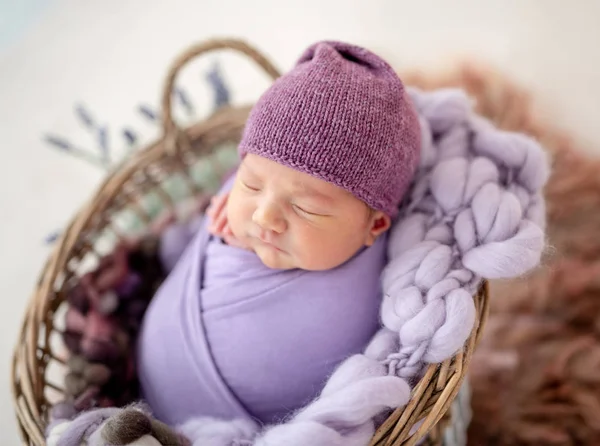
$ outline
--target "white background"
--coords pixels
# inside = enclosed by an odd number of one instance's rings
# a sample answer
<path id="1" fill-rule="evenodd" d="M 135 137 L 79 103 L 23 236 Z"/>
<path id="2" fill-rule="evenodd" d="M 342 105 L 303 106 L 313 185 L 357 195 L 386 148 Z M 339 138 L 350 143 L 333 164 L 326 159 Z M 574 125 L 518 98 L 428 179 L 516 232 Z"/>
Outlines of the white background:
<path id="1" fill-rule="evenodd" d="M 562 127 L 573 132 L 589 149 L 600 153 L 600 127 L 597 123 L 600 98 L 600 26 L 600 1 L 525 0 L 479 1 L 387 0 L 195 0 L 112 0 L 96 1 L 66 0 L 0 0 L 0 208 L 2 215 L 0 226 L 0 295 L 1 301 L 0 380 L 0 426 L 2 445 L 18 444 L 9 385 L 10 358 L 24 311 L 38 273 L 49 249 L 42 241 L 47 233 L 64 225 L 101 180 L 103 171 L 50 149 L 41 139 L 48 130 L 94 150 L 95 144 L 73 115 L 73 107 L 78 101 L 87 104 L 102 121 L 117 127 L 129 123 L 150 139 L 158 132 L 141 120 L 134 107 L 141 101 L 157 106 L 164 75 L 171 60 L 191 43 L 212 37 L 242 37 L 268 54 L 280 69 L 288 69 L 303 49 L 316 40 L 329 38 L 353 41 L 379 52 L 397 67 L 444 67 L 458 57 L 468 56 L 493 63 L 536 93 L 538 109 Z M 234 69 L 225 72 L 235 87 L 235 98 L 252 100 L 268 83 L 249 66 L 232 57 Z M 181 77 L 191 89 L 197 104 L 207 92 L 200 81 L 200 68 L 189 68 Z"/>

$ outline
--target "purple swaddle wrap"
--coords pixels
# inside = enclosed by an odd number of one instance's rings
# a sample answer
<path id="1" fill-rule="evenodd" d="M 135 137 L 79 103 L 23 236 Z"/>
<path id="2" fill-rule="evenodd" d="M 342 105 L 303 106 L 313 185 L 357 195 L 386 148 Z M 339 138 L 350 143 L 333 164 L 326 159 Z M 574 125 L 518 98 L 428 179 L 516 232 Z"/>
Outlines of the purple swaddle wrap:
<path id="1" fill-rule="evenodd" d="M 180 423 L 194 416 L 209 416 L 226 418 L 251 417 L 265 423 L 278 422 L 316 397 L 335 368 L 346 358 L 363 350 L 380 326 L 381 284 L 380 276 L 386 264 L 387 235 L 382 236 L 373 246 L 364 249 L 340 267 L 329 271 L 275 270 L 266 267 L 253 252 L 231 247 L 210 236 L 204 223 L 155 297 L 148 310 L 140 336 L 138 358 L 139 376 L 144 396 L 158 418 L 170 424 Z"/>

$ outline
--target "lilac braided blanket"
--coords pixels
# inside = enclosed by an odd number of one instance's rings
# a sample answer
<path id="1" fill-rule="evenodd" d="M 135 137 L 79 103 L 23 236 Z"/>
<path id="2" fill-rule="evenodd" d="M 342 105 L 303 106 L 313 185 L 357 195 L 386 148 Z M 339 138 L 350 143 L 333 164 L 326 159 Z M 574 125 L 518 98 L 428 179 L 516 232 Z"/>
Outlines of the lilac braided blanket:
<path id="1" fill-rule="evenodd" d="M 429 364 L 442 362 L 462 348 L 473 328 L 476 316 L 473 296 L 483 279 L 511 278 L 525 273 L 538 265 L 545 246 L 545 210 L 542 191 L 549 174 L 549 164 L 545 153 L 536 141 L 524 135 L 499 130 L 475 113 L 468 97 L 462 91 L 453 89 L 423 92 L 411 88 L 410 93 L 419 113 L 423 137 L 421 163 L 409 194 L 391 231 L 388 248 L 390 261 L 382 276 L 384 295 L 381 311 L 382 326 L 363 354 L 347 358 L 332 375 L 318 398 L 290 417 L 287 422 L 272 426 L 259 426 L 248 420 L 193 419 L 175 428 L 195 446 L 343 446 L 367 446 L 375 432 L 377 419 L 388 411 L 408 404 L 411 388 Z M 60 436 L 54 433 L 54 438 L 69 438 L 69 427 L 62 424 Z M 71 446 L 71 442 L 58 440 L 57 445 Z"/>

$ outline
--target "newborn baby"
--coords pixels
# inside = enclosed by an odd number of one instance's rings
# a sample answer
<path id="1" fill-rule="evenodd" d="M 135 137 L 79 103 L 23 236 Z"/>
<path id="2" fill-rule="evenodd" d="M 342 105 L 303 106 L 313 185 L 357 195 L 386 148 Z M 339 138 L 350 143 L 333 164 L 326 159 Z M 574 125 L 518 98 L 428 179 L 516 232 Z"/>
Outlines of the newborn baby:
<path id="1" fill-rule="evenodd" d="M 277 423 L 315 398 L 336 366 L 346 358 L 362 351 L 380 326 L 378 317 L 381 300 L 380 275 L 386 264 L 387 232 L 419 162 L 420 132 L 417 116 L 399 78 L 385 61 L 365 49 L 339 42 L 320 42 L 307 49 L 292 70 L 274 83 L 252 109 L 239 146 L 240 166 L 218 194 L 205 221 L 154 298 L 146 314 L 139 339 L 137 360 L 142 393 L 158 418 L 173 425 L 197 416 L 230 418 L 249 417 L 263 423 Z"/>

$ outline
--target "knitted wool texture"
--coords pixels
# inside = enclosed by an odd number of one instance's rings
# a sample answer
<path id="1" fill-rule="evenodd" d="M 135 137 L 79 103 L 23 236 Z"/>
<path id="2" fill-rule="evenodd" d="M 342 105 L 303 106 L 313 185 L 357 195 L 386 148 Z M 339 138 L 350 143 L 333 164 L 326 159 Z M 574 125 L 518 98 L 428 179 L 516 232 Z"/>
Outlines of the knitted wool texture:
<path id="1" fill-rule="evenodd" d="M 422 157 L 410 191 L 390 235 L 388 265 L 383 275 L 384 300 L 381 309 L 383 325 L 363 354 L 350 357 L 332 374 L 318 398 L 279 425 L 260 427 L 251 420 L 218 420 L 200 417 L 191 419 L 178 428 L 194 445 L 229 446 L 233 444 L 241 446 L 367 446 L 375 431 L 377 419 L 388 410 L 404 406 L 409 402 L 411 386 L 420 376 L 427 364 L 440 362 L 455 354 L 464 344 L 473 328 L 475 317 L 473 295 L 483 279 L 506 278 L 520 275 L 537 266 L 544 248 L 545 209 L 542 192 L 548 176 L 548 160 L 536 141 L 524 135 L 498 130 L 475 114 L 466 95 L 460 91 L 446 90 L 424 93 L 415 90 L 410 92 L 419 114 L 422 133 Z M 68 441 L 60 445 L 72 446 Z"/>
<path id="2" fill-rule="evenodd" d="M 239 148 L 242 157 L 249 153 L 259 155 L 334 184 L 348 191 L 374 209 L 382 211 L 393 217 L 397 215 L 398 206 L 408 187 L 418 163 L 420 143 L 419 123 L 413 106 L 399 77 L 385 61 L 366 49 L 340 42 L 319 42 L 306 50 L 292 70 L 277 80 L 261 97 L 250 114 Z"/>

